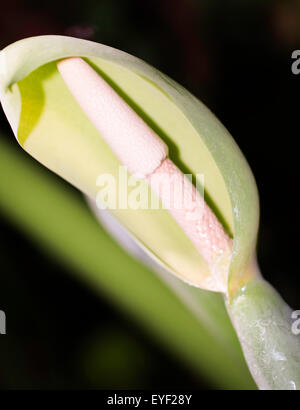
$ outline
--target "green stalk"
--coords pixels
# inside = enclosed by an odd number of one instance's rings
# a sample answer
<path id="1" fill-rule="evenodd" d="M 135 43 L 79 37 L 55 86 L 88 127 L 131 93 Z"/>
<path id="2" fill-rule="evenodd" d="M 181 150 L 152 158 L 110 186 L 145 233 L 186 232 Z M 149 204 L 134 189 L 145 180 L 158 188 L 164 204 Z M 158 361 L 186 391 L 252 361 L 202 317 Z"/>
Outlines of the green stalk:
<path id="1" fill-rule="evenodd" d="M 292 311 L 275 289 L 258 274 L 256 278 L 240 289 L 233 299 L 227 303 L 227 308 L 235 327 L 249 367 L 252 374 L 260 389 L 273 390 L 300 390 L 300 337 L 292 333 Z M 254 269 L 258 269 L 256 265 Z"/>
<path id="2" fill-rule="evenodd" d="M 223 304 L 221 295 L 216 294 L 191 287 L 174 278 L 173 286 L 181 287 L 181 292 L 185 292 L 187 303 L 177 297 L 169 286 L 164 283 L 150 270 L 133 259 L 114 242 L 98 224 L 82 198 L 53 175 L 46 171 L 0 139 L 0 211 L 37 243 L 43 250 L 70 267 L 82 280 L 88 283 L 96 291 L 100 291 L 132 317 L 153 337 L 189 366 L 194 371 L 209 380 L 215 388 L 232 389 L 253 389 L 255 386 L 243 358 L 240 347 Z"/>

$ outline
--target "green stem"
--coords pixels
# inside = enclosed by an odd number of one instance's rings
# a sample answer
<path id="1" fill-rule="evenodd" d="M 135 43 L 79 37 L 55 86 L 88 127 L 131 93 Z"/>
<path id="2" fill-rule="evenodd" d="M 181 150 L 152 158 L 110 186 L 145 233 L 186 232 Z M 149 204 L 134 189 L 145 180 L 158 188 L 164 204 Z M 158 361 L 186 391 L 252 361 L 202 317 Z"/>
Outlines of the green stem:
<path id="1" fill-rule="evenodd" d="M 260 277 L 260 275 L 256 275 L 256 278 L 243 287 L 239 291 L 230 302 L 227 302 L 227 308 L 237 332 L 250 370 L 254 378 L 260 389 L 271 390 L 296 390 L 300 389 L 300 336 L 292 333 L 292 319 L 291 315 L 292 311 L 272 286 Z"/>

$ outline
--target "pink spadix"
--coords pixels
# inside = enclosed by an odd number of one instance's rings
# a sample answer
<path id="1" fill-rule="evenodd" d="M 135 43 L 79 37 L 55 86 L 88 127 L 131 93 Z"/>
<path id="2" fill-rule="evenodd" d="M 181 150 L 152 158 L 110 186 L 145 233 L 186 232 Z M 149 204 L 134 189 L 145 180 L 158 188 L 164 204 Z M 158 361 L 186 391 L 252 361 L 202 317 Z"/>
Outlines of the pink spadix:
<path id="1" fill-rule="evenodd" d="M 160 138 L 110 86 L 90 65 L 80 58 L 75 57 L 63 60 L 57 63 L 58 69 L 67 86 L 82 109 L 121 162 L 127 167 L 130 173 L 146 178 L 152 189 L 158 196 L 197 249 L 209 264 L 211 271 L 221 290 L 225 291 L 231 252 L 231 240 L 226 234 L 221 224 L 193 185 L 167 156 L 168 150 L 166 145 Z M 160 186 L 169 186 L 170 190 L 161 189 Z M 170 191 L 172 200 L 170 201 Z"/>
<path id="2" fill-rule="evenodd" d="M 71 58 L 60 61 L 57 65 L 60 72 L 66 84 L 81 107 L 90 120 L 106 141 L 123 164 L 126 165 L 130 173 L 145 176 L 151 174 L 160 164 L 167 155 L 168 149 L 166 145 L 144 122 L 135 112 L 110 86 L 92 67 L 83 60 L 79 58 Z"/>

